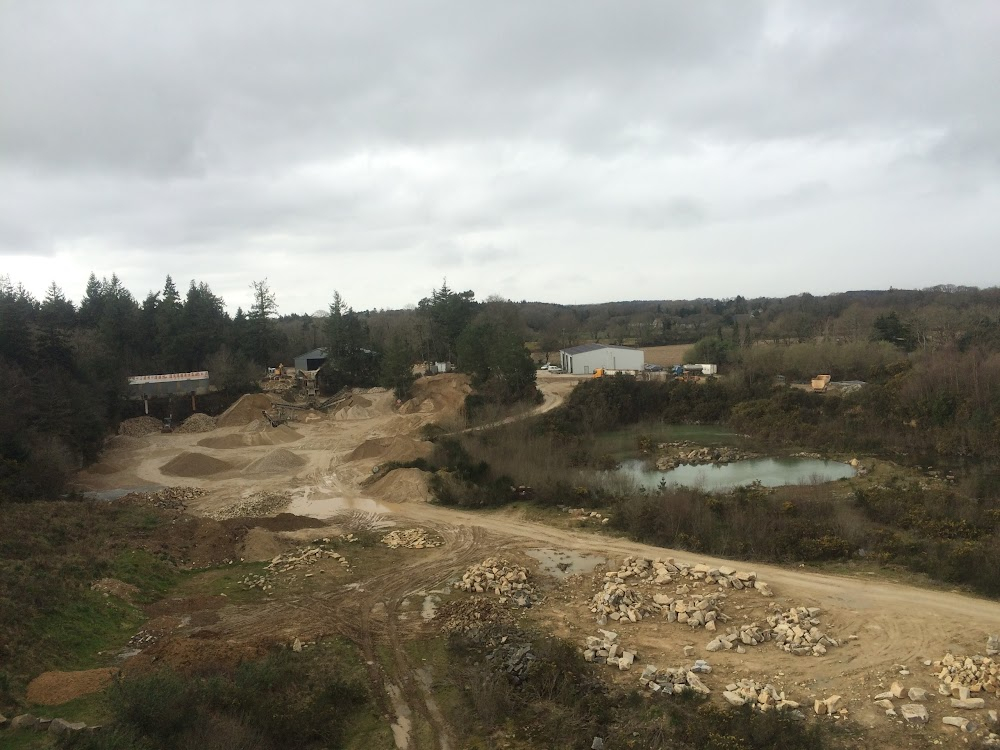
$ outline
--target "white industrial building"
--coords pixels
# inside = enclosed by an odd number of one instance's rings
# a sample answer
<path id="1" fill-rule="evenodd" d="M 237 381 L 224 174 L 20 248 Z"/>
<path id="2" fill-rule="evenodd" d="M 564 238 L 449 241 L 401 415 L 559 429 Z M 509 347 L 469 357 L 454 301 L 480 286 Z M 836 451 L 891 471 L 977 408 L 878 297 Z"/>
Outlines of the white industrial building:
<path id="1" fill-rule="evenodd" d="M 644 352 L 638 349 L 621 346 L 594 344 L 585 344 L 561 350 L 561 367 L 567 373 L 582 375 L 592 374 L 598 369 L 625 371 L 644 371 Z"/>

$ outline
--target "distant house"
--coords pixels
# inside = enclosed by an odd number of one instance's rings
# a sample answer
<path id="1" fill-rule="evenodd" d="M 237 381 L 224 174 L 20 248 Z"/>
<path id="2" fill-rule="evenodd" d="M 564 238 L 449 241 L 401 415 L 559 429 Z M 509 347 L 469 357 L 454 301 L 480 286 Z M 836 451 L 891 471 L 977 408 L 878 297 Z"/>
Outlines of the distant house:
<path id="1" fill-rule="evenodd" d="M 325 348 L 318 348 L 298 356 L 294 358 L 294 363 L 296 371 L 309 371 L 318 370 L 326 361 L 328 357 L 328 350 Z"/>
<path id="2" fill-rule="evenodd" d="M 592 344 L 585 344 L 561 350 L 560 354 L 561 368 L 568 373 L 582 375 L 593 374 L 597 369 L 642 371 L 644 367 L 644 354 L 642 350 L 623 346 Z"/>

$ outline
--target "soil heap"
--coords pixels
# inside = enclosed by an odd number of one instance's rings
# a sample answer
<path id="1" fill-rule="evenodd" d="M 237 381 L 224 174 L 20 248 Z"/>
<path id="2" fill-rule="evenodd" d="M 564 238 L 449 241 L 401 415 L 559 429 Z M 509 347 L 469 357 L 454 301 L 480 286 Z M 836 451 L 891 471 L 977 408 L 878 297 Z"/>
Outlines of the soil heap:
<path id="1" fill-rule="evenodd" d="M 160 432 L 162 425 L 161 421 L 150 416 L 142 416 L 124 420 L 119 426 L 119 434 L 131 437 L 140 437 L 151 434 Z"/>
<path id="2" fill-rule="evenodd" d="M 218 427 L 226 427 L 243 426 L 253 421 L 261 416 L 261 412 L 272 408 L 272 400 L 266 394 L 245 394 L 230 407 L 215 421 Z"/>
<path id="3" fill-rule="evenodd" d="M 292 471 L 299 468 L 307 463 L 305 459 L 284 448 L 279 448 L 256 460 L 244 469 L 244 473 L 254 475 L 274 475 Z"/>

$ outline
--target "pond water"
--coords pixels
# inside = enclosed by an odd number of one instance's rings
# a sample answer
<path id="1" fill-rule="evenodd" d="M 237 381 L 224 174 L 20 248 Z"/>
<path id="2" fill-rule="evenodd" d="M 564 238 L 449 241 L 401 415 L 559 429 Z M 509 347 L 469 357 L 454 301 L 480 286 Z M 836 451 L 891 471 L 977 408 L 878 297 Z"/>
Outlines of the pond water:
<path id="1" fill-rule="evenodd" d="M 710 492 L 723 492 L 758 481 L 765 486 L 799 485 L 833 481 L 855 476 L 856 470 L 848 464 L 834 461 L 808 458 L 768 458 L 741 461 L 720 465 L 684 465 L 669 471 L 648 470 L 646 462 L 639 460 L 622 461 L 618 474 L 627 477 L 640 486 L 655 490 L 663 479 L 670 485 L 695 488 Z"/>

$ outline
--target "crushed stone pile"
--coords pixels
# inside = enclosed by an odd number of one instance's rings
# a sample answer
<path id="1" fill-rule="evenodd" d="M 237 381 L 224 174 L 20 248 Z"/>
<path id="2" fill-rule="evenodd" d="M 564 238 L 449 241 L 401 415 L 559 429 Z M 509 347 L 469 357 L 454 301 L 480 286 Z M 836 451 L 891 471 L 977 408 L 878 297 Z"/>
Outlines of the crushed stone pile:
<path id="1" fill-rule="evenodd" d="M 512 625 L 514 621 L 511 610 L 492 598 L 474 596 L 467 599 L 459 599 L 442 604 L 435 614 L 435 620 L 446 634 L 463 634 L 484 628 L 494 628 Z"/>
<path id="2" fill-rule="evenodd" d="M 249 588 L 258 588 L 264 591 L 269 591 L 273 590 L 278 575 L 283 575 L 287 581 L 293 578 L 295 573 L 312 566 L 325 558 L 332 558 L 350 571 L 350 567 L 348 559 L 329 547 L 331 540 L 327 538 L 322 538 L 306 546 L 299 547 L 294 550 L 275 556 L 266 567 L 263 574 L 249 574 L 240 580 L 241 584 Z M 313 576 L 313 572 L 306 572 L 303 577 L 309 578 Z"/>
<path id="3" fill-rule="evenodd" d="M 250 518 L 274 515 L 283 511 L 291 504 L 291 498 L 288 493 L 282 492 L 259 491 L 251 494 L 218 510 L 205 514 L 216 520 L 223 520 L 237 518 Z"/>
<path id="4" fill-rule="evenodd" d="M 419 528 L 413 528 L 402 530 L 394 530 L 385 535 L 381 539 L 381 543 L 391 548 L 403 548 L 417 549 L 430 548 L 442 546 L 443 541 L 428 534 L 428 532 Z"/>
<path id="5" fill-rule="evenodd" d="M 181 434 L 194 433 L 200 433 L 212 431 L 216 428 L 216 419 L 208 415 L 201 413 L 193 413 L 174 431 Z"/>
<path id="6" fill-rule="evenodd" d="M 244 469 L 244 473 L 255 475 L 268 475 L 284 473 L 300 468 L 307 463 L 305 459 L 284 448 L 279 448 L 256 460 Z"/>
<path id="7" fill-rule="evenodd" d="M 747 678 L 725 686 L 723 697 L 731 706 L 749 706 L 753 709 L 763 712 L 771 710 L 796 712 L 796 718 L 804 718 L 804 714 L 799 709 L 801 704 L 788 698 L 784 690 L 780 690 L 772 684 L 760 682 Z M 839 696 L 834 696 L 823 702 L 828 709 L 833 709 L 839 701 Z"/>
<path id="8" fill-rule="evenodd" d="M 635 650 L 624 649 L 618 642 L 618 634 L 612 631 L 604 630 L 599 630 L 600 636 L 587 636 L 585 643 L 585 647 L 583 651 L 584 658 L 587 662 L 617 666 L 619 670 L 624 671 L 630 670 L 637 656 Z"/>
<path id="9" fill-rule="evenodd" d="M 464 574 L 461 580 L 454 583 L 453 588 L 480 594 L 490 591 L 501 598 L 501 602 L 511 601 L 519 606 L 526 607 L 531 606 L 534 588 L 528 581 L 529 571 L 522 566 L 514 564 L 502 558 L 487 558 L 482 563 L 471 566 Z"/>
<path id="10" fill-rule="evenodd" d="M 769 597 L 773 595 L 768 584 L 758 581 L 755 572 L 741 571 L 728 566 L 714 566 L 706 564 L 691 564 L 671 558 L 651 560 L 639 557 L 626 557 L 618 571 L 607 573 L 606 577 L 622 582 L 632 580 L 664 585 L 681 578 L 705 584 L 716 584 L 723 588 L 743 589 L 748 588 L 757 590 L 762 596 Z"/>
<path id="11" fill-rule="evenodd" d="M 121 503 L 150 505 L 166 510 L 173 510 L 182 511 L 186 510 L 189 501 L 206 495 L 208 491 L 194 487 L 167 487 L 152 493 L 129 493 L 116 500 Z"/>
<path id="12" fill-rule="evenodd" d="M 604 586 L 592 599 L 591 611 L 598 614 L 598 620 L 604 620 L 604 624 L 609 619 L 617 621 L 636 622 L 647 616 L 660 611 L 660 606 L 647 599 L 638 591 L 624 584 L 613 581 L 607 581 Z"/>
<path id="13" fill-rule="evenodd" d="M 154 417 L 148 416 L 141 416 L 125 420 L 120 423 L 118 433 L 121 435 L 131 437 L 142 437 L 151 434 L 160 432 L 162 427 L 162 422 Z"/>
<path id="14" fill-rule="evenodd" d="M 232 465 L 227 462 L 202 453 L 184 451 L 161 467 L 161 472 L 167 475 L 196 478 L 208 476 L 232 469 Z"/>

